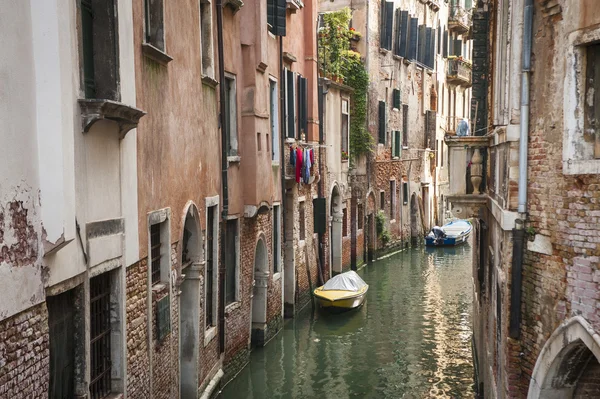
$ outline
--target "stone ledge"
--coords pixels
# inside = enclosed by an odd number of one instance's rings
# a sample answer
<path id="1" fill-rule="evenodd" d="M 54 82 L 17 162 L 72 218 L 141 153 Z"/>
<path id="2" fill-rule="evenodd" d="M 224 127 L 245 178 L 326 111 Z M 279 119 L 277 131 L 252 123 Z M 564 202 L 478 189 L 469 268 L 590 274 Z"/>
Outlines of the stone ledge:
<path id="1" fill-rule="evenodd" d="M 122 103 L 106 99 L 80 99 L 78 100 L 82 115 L 82 126 L 84 134 L 88 132 L 93 124 L 100 120 L 104 119 L 113 121 L 117 123 L 119 127 L 120 138 L 122 139 L 129 131 L 137 127 L 139 120 L 147 113 L 139 109 L 126 105 Z"/>

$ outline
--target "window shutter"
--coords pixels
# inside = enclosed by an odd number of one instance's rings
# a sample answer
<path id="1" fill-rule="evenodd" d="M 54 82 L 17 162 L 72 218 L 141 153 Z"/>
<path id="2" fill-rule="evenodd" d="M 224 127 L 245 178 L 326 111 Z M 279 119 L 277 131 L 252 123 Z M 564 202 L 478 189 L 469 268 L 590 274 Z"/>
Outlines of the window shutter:
<path id="1" fill-rule="evenodd" d="M 455 39 L 454 44 L 454 51 L 453 55 L 460 56 L 462 55 L 462 40 L 460 39 Z"/>
<path id="2" fill-rule="evenodd" d="M 380 46 L 381 48 L 385 48 L 385 40 L 386 23 L 385 25 L 386 19 L 386 0 L 382 0 L 380 6 Z"/>
<path id="3" fill-rule="evenodd" d="M 401 156 L 401 142 L 400 131 L 394 131 L 394 156 L 399 157 Z"/>
<path id="4" fill-rule="evenodd" d="M 393 108 L 399 109 L 401 108 L 400 99 L 400 90 L 398 89 L 394 89 L 393 92 Z"/>
<path id="5" fill-rule="evenodd" d="M 298 74 L 297 79 L 297 88 L 298 120 L 298 137 L 300 137 L 302 130 L 304 126 L 304 99 L 303 80 L 302 76 Z"/>
<path id="6" fill-rule="evenodd" d="M 392 49 L 393 22 L 394 8 L 394 2 L 388 1 L 386 4 L 386 40 L 385 45 L 386 43 L 385 49 L 390 50 Z"/>
<path id="7" fill-rule="evenodd" d="M 270 29 L 272 33 L 275 27 L 276 9 L 276 0 L 267 0 L 267 22 L 271 27 Z"/>
<path id="8" fill-rule="evenodd" d="M 403 129 L 402 136 L 403 134 L 402 141 L 404 147 L 408 147 L 408 104 L 404 104 L 402 105 L 403 109 L 403 114 L 402 123 Z"/>
<path id="9" fill-rule="evenodd" d="M 384 101 L 380 101 L 379 104 L 379 143 L 384 144 L 385 144 L 386 128 L 387 117 L 386 113 L 387 107 L 386 109 L 386 104 Z"/>
<path id="10" fill-rule="evenodd" d="M 417 49 L 418 27 L 418 18 L 411 18 L 410 24 L 410 28 L 409 47 L 407 57 L 411 60 L 417 60 Z"/>
<path id="11" fill-rule="evenodd" d="M 274 26 L 272 30 L 272 33 L 277 36 L 286 36 L 286 20 L 287 0 L 272 0 L 277 3 L 275 7 Z"/>
<path id="12" fill-rule="evenodd" d="M 440 26 L 438 29 L 437 35 L 438 34 L 437 52 L 438 55 L 441 55 L 442 35 L 442 30 Z"/>
<path id="13" fill-rule="evenodd" d="M 393 52 L 396 55 L 400 55 L 400 47 L 401 33 L 400 35 L 401 29 L 401 11 L 398 7 L 395 12 L 396 16 L 395 32 L 394 33 L 395 43 L 394 47 Z"/>
<path id="14" fill-rule="evenodd" d="M 303 100 L 301 104 L 302 110 L 302 115 L 303 117 L 301 127 L 306 135 L 308 131 L 308 95 L 307 91 L 308 87 L 308 82 L 307 78 L 301 78 L 302 86 L 301 84 L 302 98 Z"/>
<path id="15" fill-rule="evenodd" d="M 400 39 L 398 47 L 399 47 L 399 55 L 402 57 L 406 57 L 407 53 L 407 44 L 409 32 L 409 15 L 408 11 L 401 11 L 400 32 Z"/>
<path id="16" fill-rule="evenodd" d="M 295 123 L 295 98 L 294 87 L 295 89 L 294 72 L 287 70 L 287 111 L 288 127 L 287 138 L 296 138 Z"/>
<path id="17" fill-rule="evenodd" d="M 443 57 L 446 58 L 448 57 L 448 33 L 445 29 L 444 31 L 443 42 Z"/>
<path id="18" fill-rule="evenodd" d="M 418 29 L 419 31 L 418 41 L 417 52 L 417 61 L 421 63 L 421 64 L 425 64 L 425 60 L 426 38 L 426 26 L 424 25 L 419 25 Z"/>
<path id="19" fill-rule="evenodd" d="M 432 60 L 432 55 L 430 51 L 431 49 L 432 33 L 432 29 L 426 26 L 425 31 L 425 36 L 424 57 L 424 63 L 427 67 L 431 68 Z"/>
<path id="20" fill-rule="evenodd" d="M 435 51 L 436 45 L 435 41 L 436 35 L 436 30 L 432 30 L 431 35 L 431 40 L 429 48 L 430 60 L 430 67 L 431 69 L 435 69 Z"/>
<path id="21" fill-rule="evenodd" d="M 326 206 L 326 198 L 314 198 L 313 201 L 314 226 L 314 232 L 320 234 L 324 234 L 326 231 L 326 222 L 327 218 L 326 211 L 327 207 Z"/>

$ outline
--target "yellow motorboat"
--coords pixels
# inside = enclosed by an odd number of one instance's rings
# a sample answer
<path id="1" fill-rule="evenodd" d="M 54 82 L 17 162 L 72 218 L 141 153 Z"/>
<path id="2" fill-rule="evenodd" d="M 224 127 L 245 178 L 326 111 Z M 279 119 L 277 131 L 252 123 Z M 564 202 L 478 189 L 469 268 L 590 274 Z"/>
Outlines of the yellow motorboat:
<path id="1" fill-rule="evenodd" d="M 314 294 L 318 300 L 321 307 L 327 308 L 352 309 L 359 307 L 363 304 L 369 287 L 360 277 L 355 271 L 350 271 L 338 275 L 332 278 L 324 285 L 315 289 Z"/>

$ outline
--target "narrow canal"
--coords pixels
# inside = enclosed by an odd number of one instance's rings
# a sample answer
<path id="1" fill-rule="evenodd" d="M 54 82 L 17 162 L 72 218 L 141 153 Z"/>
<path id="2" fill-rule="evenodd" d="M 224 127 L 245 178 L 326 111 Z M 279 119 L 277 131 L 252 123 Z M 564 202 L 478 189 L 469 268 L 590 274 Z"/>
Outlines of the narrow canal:
<path id="1" fill-rule="evenodd" d="M 370 286 L 366 303 L 357 311 L 333 315 L 309 308 L 285 324 L 284 329 L 266 347 L 254 350 L 250 363 L 221 393 L 219 398 L 246 398 L 250 399 L 279 398 L 473 398 L 473 371 L 471 349 L 471 312 L 472 306 L 471 249 L 467 243 L 460 247 L 441 249 L 410 249 L 362 269 L 359 273 Z"/>

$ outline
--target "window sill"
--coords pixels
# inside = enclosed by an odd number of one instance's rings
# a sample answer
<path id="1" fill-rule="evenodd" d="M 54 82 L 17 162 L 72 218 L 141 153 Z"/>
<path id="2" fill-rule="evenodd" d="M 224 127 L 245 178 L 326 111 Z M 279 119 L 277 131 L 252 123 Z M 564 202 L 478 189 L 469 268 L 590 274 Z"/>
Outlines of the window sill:
<path id="1" fill-rule="evenodd" d="M 286 137 L 285 142 L 287 144 L 291 144 L 296 143 L 296 139 L 294 138 Z"/>
<path id="2" fill-rule="evenodd" d="M 402 148 L 406 150 L 410 148 L 407 146 L 402 146 Z"/>
<path id="3" fill-rule="evenodd" d="M 137 127 L 139 121 L 146 113 L 141 110 L 115 101 L 104 99 L 80 99 L 78 100 L 81 111 L 83 132 L 87 133 L 96 122 L 100 120 L 112 120 L 118 124 L 121 140 L 131 130 Z"/>
<path id="4" fill-rule="evenodd" d="M 280 166 L 280 162 L 278 161 L 272 161 L 271 165 L 273 166 L 271 167 L 278 168 Z"/>
<path id="5" fill-rule="evenodd" d="M 215 338 L 217 334 L 217 330 L 216 326 L 215 326 L 205 331 L 204 342 L 204 347 L 208 346 L 209 343 Z"/>
<path id="6" fill-rule="evenodd" d="M 275 282 L 279 280 L 280 280 L 282 272 L 278 272 L 273 274 L 273 282 Z"/>
<path id="7" fill-rule="evenodd" d="M 228 156 L 227 158 L 227 162 L 230 163 L 240 163 L 241 159 L 241 157 L 239 156 Z"/>
<path id="8" fill-rule="evenodd" d="M 225 0 L 223 4 L 223 6 L 228 6 L 233 10 L 233 14 L 237 13 L 244 5 L 243 1 L 239 0 Z"/>
<path id="9" fill-rule="evenodd" d="M 201 79 L 203 84 L 208 86 L 214 89 L 215 88 L 218 86 L 218 81 L 216 81 L 213 77 L 206 75 L 202 75 L 202 77 Z"/>
<path id="10" fill-rule="evenodd" d="M 158 63 L 166 66 L 169 62 L 173 60 L 168 54 L 149 43 L 142 43 L 142 49 L 145 56 L 157 62 Z"/>
<path id="11" fill-rule="evenodd" d="M 380 53 L 386 55 L 390 53 L 390 50 L 380 47 L 379 50 Z"/>
<path id="12" fill-rule="evenodd" d="M 306 242 L 305 241 L 304 239 L 298 241 L 298 246 L 301 247 L 305 247 Z"/>
<path id="13" fill-rule="evenodd" d="M 239 300 L 226 305 L 225 309 L 225 313 L 228 314 L 232 312 L 241 307 L 241 303 Z"/>
<path id="14" fill-rule="evenodd" d="M 395 224 L 396 223 L 396 219 L 392 219 L 391 221 L 390 219 L 390 224 Z"/>

